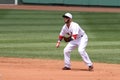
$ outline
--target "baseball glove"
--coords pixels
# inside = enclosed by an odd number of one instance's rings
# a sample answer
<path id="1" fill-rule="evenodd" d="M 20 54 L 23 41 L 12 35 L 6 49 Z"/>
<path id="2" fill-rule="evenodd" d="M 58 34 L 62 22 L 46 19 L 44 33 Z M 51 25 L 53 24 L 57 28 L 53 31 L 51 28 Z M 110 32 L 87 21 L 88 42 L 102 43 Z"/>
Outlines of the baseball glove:
<path id="1" fill-rule="evenodd" d="M 64 41 L 66 42 L 70 42 L 72 40 L 71 36 L 67 37 L 64 37 Z"/>

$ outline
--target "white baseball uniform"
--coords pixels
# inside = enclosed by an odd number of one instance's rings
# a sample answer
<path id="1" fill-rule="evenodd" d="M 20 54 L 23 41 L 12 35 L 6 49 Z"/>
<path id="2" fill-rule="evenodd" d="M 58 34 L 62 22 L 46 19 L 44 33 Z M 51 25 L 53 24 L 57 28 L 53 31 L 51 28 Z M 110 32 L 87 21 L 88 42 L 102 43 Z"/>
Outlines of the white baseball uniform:
<path id="1" fill-rule="evenodd" d="M 70 61 L 70 53 L 74 48 L 78 47 L 78 51 L 82 58 L 85 63 L 89 66 L 93 65 L 92 64 L 92 63 L 86 51 L 85 52 L 86 45 L 87 47 L 88 38 L 85 32 L 77 23 L 73 22 L 71 22 L 70 25 L 69 29 L 66 25 L 66 23 L 61 30 L 60 35 L 63 36 L 69 33 L 71 35 L 77 34 L 77 38 L 74 40 L 70 41 L 64 49 L 64 59 L 65 67 L 70 67 L 71 66 Z"/>

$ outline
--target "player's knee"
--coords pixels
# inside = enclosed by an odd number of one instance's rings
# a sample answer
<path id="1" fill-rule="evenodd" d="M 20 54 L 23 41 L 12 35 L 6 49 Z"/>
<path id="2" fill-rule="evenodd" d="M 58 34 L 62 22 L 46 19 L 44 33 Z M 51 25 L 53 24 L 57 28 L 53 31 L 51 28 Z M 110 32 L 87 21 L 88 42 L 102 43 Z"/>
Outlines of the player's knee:
<path id="1" fill-rule="evenodd" d="M 66 53 L 70 53 L 70 50 L 69 50 L 65 48 L 64 51 L 64 55 Z"/>
<path id="2" fill-rule="evenodd" d="M 85 50 L 86 49 L 78 49 L 78 52 L 81 54 L 83 54 Z"/>

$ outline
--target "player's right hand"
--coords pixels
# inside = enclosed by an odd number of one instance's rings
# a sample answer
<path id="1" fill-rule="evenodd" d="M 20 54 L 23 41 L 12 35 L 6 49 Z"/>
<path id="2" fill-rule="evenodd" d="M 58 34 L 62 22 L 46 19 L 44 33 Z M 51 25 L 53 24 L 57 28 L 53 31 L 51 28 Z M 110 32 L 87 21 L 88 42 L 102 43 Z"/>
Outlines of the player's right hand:
<path id="1" fill-rule="evenodd" d="M 57 42 L 56 47 L 57 49 L 60 45 L 60 42 Z"/>

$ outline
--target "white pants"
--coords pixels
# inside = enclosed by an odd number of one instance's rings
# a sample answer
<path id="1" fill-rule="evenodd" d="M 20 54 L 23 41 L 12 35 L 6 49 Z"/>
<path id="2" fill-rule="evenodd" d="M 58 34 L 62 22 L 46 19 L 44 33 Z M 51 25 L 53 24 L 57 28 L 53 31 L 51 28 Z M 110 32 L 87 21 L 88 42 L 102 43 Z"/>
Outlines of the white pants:
<path id="1" fill-rule="evenodd" d="M 86 45 L 87 47 L 88 38 L 86 34 L 84 34 L 82 38 L 81 36 L 80 38 L 69 42 L 65 48 L 64 49 L 64 62 L 66 67 L 70 67 L 71 66 L 70 61 L 70 54 L 71 52 L 74 48 L 78 47 L 78 51 L 81 56 L 83 60 L 87 65 L 87 66 L 91 66 L 92 64 L 92 63 L 86 51 L 85 52 Z"/>

